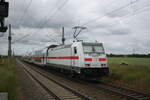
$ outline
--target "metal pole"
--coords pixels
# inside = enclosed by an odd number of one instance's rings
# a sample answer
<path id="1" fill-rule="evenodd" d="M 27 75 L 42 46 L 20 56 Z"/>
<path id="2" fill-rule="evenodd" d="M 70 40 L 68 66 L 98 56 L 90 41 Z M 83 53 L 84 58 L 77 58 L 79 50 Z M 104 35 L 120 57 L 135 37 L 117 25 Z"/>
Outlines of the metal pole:
<path id="1" fill-rule="evenodd" d="M 65 42 L 64 31 L 64 27 L 62 27 L 62 43 L 64 46 Z"/>
<path id="2" fill-rule="evenodd" d="M 11 34 L 11 25 L 9 23 L 9 30 L 8 43 L 8 57 L 11 57 L 12 53 L 11 46 L 11 37 L 12 39 Z"/>

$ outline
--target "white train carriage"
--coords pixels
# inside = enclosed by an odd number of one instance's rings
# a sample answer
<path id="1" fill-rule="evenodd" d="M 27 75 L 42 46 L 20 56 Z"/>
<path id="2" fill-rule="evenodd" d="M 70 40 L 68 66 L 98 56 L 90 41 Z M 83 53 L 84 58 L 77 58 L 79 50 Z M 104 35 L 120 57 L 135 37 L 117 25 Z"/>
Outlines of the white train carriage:
<path id="1" fill-rule="evenodd" d="M 68 72 L 70 72 L 74 74 L 78 74 L 86 76 L 98 76 L 105 75 L 109 73 L 109 68 L 108 68 L 106 55 L 104 51 L 103 44 L 101 43 L 97 43 L 79 42 L 75 42 L 69 45 L 63 45 L 50 48 L 47 51 L 46 64 L 50 66 L 48 67 L 54 66 L 54 68 L 57 68 L 63 70 L 68 70 Z"/>
<path id="2" fill-rule="evenodd" d="M 46 53 L 46 49 L 42 50 L 40 50 L 33 52 L 33 53 L 31 57 L 31 62 L 37 65 L 44 66 L 46 65 L 46 57 L 47 57 Z"/>

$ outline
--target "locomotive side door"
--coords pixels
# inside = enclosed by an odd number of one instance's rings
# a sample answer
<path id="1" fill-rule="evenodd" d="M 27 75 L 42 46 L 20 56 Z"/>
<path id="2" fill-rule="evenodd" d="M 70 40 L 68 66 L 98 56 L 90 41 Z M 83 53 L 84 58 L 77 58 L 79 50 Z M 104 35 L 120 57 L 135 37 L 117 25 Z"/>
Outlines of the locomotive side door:
<path id="1" fill-rule="evenodd" d="M 77 52 L 77 47 L 73 47 L 72 50 L 72 59 L 73 57 L 72 62 L 72 66 L 78 66 L 78 60 L 74 58 L 78 57 L 78 52 L 77 54 L 78 50 Z"/>

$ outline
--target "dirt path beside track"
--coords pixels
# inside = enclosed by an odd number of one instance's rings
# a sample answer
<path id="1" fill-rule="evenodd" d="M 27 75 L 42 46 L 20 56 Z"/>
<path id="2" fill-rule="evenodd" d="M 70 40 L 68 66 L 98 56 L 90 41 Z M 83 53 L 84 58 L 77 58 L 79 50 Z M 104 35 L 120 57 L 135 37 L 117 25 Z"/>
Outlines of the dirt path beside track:
<path id="1" fill-rule="evenodd" d="M 19 93 L 18 100 L 49 100 L 50 97 L 47 92 L 34 81 L 31 77 L 27 75 L 23 68 L 19 63 L 16 63 L 17 70 L 19 81 Z"/>

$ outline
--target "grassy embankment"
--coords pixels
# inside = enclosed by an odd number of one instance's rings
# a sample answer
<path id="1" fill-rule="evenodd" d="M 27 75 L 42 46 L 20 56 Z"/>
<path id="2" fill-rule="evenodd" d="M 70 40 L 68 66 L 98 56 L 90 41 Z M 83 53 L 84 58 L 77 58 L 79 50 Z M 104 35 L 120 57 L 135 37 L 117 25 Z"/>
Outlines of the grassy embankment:
<path id="1" fill-rule="evenodd" d="M 8 60 L 7 58 L 4 59 L 0 58 L 0 92 L 7 92 L 8 94 L 8 99 L 11 100 L 16 100 L 17 96 L 16 98 L 17 94 L 17 85 L 18 87 L 17 79 L 16 70 L 15 61 L 12 59 Z"/>
<path id="2" fill-rule="evenodd" d="M 128 58 L 114 57 L 110 57 L 109 59 L 108 57 L 108 61 L 110 69 L 110 73 L 109 77 L 104 77 L 103 79 L 107 81 L 113 82 L 119 84 L 133 88 L 146 91 L 150 93 L 150 58 Z M 124 65 L 120 63 L 125 63 L 129 65 Z"/>

